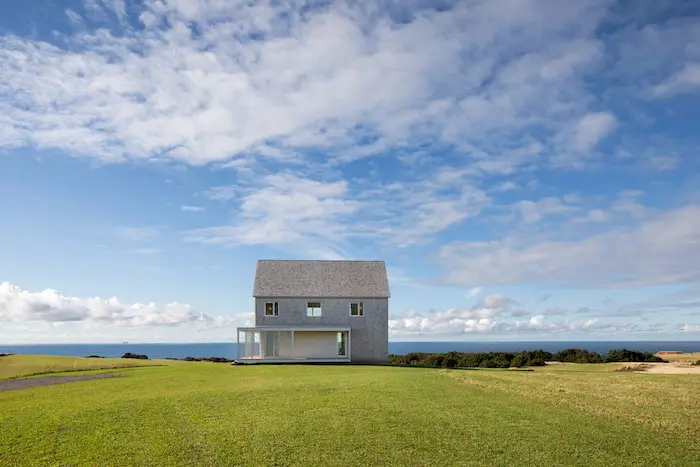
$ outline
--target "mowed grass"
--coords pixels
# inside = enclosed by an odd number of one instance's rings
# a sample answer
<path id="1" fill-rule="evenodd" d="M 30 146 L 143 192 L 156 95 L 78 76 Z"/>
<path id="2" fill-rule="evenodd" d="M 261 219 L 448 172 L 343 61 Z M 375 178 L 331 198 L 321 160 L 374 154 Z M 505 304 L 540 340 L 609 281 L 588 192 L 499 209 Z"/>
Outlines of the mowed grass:
<path id="1" fill-rule="evenodd" d="M 46 374 L 90 370 L 143 366 L 162 365 L 164 361 L 136 360 L 131 359 L 83 358 L 53 356 L 33 355 L 11 355 L 0 358 L 0 380 L 14 378 L 21 376 L 41 375 Z"/>
<path id="2" fill-rule="evenodd" d="M 0 466 L 57 465 L 414 465 L 418 466 L 447 465 L 700 465 L 700 380 L 697 376 L 615 373 L 616 365 L 560 365 L 523 372 L 508 370 L 448 370 L 417 368 L 344 366 L 235 366 L 211 363 L 177 363 L 167 366 L 115 370 L 121 377 L 0 393 Z"/>

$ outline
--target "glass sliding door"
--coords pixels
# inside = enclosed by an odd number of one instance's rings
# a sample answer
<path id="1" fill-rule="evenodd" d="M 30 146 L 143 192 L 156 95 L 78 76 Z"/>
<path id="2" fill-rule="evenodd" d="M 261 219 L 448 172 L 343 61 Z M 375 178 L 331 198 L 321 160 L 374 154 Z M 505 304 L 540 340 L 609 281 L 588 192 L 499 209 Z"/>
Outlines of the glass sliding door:
<path id="1" fill-rule="evenodd" d="M 265 331 L 265 350 L 264 357 L 277 357 L 278 355 L 279 340 L 278 331 Z"/>
<path id="2" fill-rule="evenodd" d="M 346 344 L 347 338 L 347 333 L 345 332 L 338 332 L 337 335 L 337 339 L 338 343 L 337 352 L 338 357 L 345 357 L 347 354 Z"/>

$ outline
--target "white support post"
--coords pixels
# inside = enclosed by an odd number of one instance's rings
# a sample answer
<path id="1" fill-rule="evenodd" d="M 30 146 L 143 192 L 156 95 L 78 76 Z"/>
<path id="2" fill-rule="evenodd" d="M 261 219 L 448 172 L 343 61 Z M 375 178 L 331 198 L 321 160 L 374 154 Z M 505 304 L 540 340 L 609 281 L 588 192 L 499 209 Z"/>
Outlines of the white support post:
<path id="1" fill-rule="evenodd" d="M 351 360 L 351 342 L 350 338 L 351 332 L 349 331 L 347 331 L 347 348 L 346 355 L 347 353 L 347 358 Z"/>
<path id="2" fill-rule="evenodd" d="M 291 358 L 294 359 L 295 357 L 295 334 L 294 330 L 291 330 Z"/>
<path id="3" fill-rule="evenodd" d="M 239 360 L 240 358 L 240 330 L 237 329 L 237 337 L 236 356 L 236 360 Z"/>

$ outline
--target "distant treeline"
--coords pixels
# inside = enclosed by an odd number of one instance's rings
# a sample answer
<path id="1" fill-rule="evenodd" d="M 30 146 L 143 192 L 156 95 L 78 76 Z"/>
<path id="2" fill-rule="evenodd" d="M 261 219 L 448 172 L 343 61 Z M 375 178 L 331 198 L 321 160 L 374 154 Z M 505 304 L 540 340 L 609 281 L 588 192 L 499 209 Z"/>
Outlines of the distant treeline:
<path id="1" fill-rule="evenodd" d="M 440 353 L 432 353 L 414 352 L 403 355 L 389 354 L 389 363 L 397 365 L 411 365 L 450 368 L 464 367 L 501 368 L 537 366 L 544 366 L 546 361 L 551 361 L 571 363 L 599 363 L 622 362 L 665 362 L 660 357 L 648 352 L 642 352 L 625 349 L 614 349 L 605 354 L 600 354 L 582 349 L 567 349 L 553 354 L 540 349 L 532 351 L 523 351 L 519 353 L 499 352 L 473 353 L 456 352 Z"/>

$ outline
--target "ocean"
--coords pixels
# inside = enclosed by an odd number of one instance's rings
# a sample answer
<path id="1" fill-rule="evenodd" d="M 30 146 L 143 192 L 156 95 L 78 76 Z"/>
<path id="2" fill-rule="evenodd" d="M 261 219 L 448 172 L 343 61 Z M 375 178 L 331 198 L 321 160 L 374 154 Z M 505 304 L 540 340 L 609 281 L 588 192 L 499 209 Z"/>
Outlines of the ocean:
<path id="1" fill-rule="evenodd" d="M 581 348 L 605 354 L 610 349 L 621 348 L 654 353 L 662 350 L 688 352 L 700 352 L 700 341 L 495 341 L 489 342 L 461 341 L 459 342 L 389 342 L 389 352 L 395 354 L 405 354 L 411 352 L 420 352 L 439 353 L 452 351 L 465 352 L 515 352 L 540 349 L 551 352 L 555 352 L 568 348 Z M 196 357 L 223 357 L 233 359 L 237 357 L 236 343 L 146 343 L 96 344 L 54 344 L 32 345 L 0 345 L 0 353 L 35 354 L 83 357 L 90 355 L 97 355 L 105 357 L 120 357 L 127 352 L 147 355 L 153 359 Z"/>

